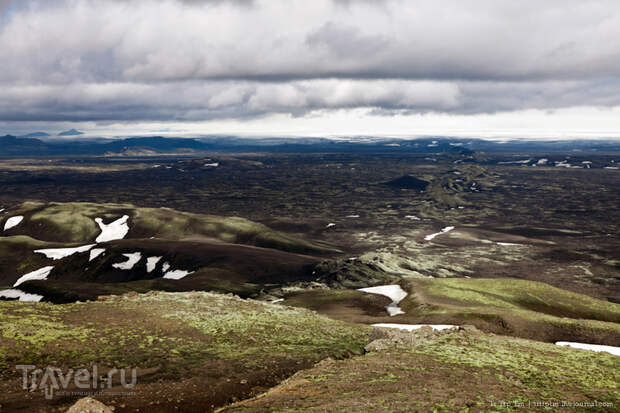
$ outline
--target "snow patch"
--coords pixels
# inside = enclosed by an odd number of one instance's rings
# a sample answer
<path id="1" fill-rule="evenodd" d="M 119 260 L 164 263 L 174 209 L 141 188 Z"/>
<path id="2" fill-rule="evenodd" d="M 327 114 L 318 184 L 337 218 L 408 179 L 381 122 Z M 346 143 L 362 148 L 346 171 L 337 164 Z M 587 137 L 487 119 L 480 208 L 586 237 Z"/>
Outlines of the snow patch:
<path id="1" fill-rule="evenodd" d="M 106 251 L 105 249 L 101 248 L 97 248 L 90 250 L 89 262 L 93 261 L 95 259 Z"/>
<path id="2" fill-rule="evenodd" d="M 44 254 L 48 258 L 55 260 L 59 260 L 77 253 L 85 252 L 91 250 L 96 244 L 87 245 L 73 248 L 44 249 L 36 250 L 33 252 Z"/>
<path id="3" fill-rule="evenodd" d="M 183 278 L 193 273 L 193 271 L 179 270 L 172 270 L 174 271 L 170 271 L 166 272 L 163 278 L 168 279 L 178 280 Z"/>
<path id="4" fill-rule="evenodd" d="M 154 257 L 149 257 L 148 256 L 146 266 L 148 274 L 149 273 L 150 273 L 154 270 L 155 270 L 157 263 L 164 257 L 160 256 L 152 256 Z"/>
<path id="5" fill-rule="evenodd" d="M 37 270 L 24 275 L 17 280 L 13 286 L 16 287 L 23 283 L 27 281 L 36 280 L 46 280 L 49 275 L 55 266 L 47 266 Z"/>
<path id="6" fill-rule="evenodd" d="M 441 330 L 456 328 L 459 326 L 453 325 L 443 325 L 421 324 L 403 324 L 381 323 L 376 324 L 372 324 L 372 326 L 376 327 L 391 328 L 404 330 L 411 331 L 419 329 L 423 327 L 430 327 L 434 330 L 442 331 Z"/>
<path id="7" fill-rule="evenodd" d="M 139 252 L 135 252 L 137 253 L 127 253 L 123 254 L 127 259 L 127 261 L 122 263 L 118 263 L 111 265 L 115 268 L 123 270 L 130 270 L 134 267 L 136 263 L 140 261 L 141 257 L 141 253 Z"/>
<path id="8" fill-rule="evenodd" d="M 620 347 L 601 345 L 590 344 L 574 342 L 565 342 L 561 341 L 554 344 L 561 346 L 566 346 L 574 348 L 593 351 L 598 352 L 606 352 L 620 357 Z"/>
<path id="9" fill-rule="evenodd" d="M 387 285 L 383 286 L 371 287 L 366 288 L 358 289 L 360 291 L 373 294 L 383 295 L 391 299 L 392 303 L 385 308 L 390 316 L 394 316 L 400 314 L 405 314 L 397 305 L 407 296 L 407 292 L 402 289 L 399 285 Z"/>
<path id="10" fill-rule="evenodd" d="M 23 221 L 24 217 L 22 216 L 15 216 L 7 219 L 5 223 L 4 230 L 5 231 L 6 231 L 17 226 L 18 225 Z"/>
<path id="11" fill-rule="evenodd" d="M 359 215 L 350 215 L 346 216 L 346 218 L 358 218 L 361 216 Z"/>
<path id="12" fill-rule="evenodd" d="M 206 167 L 217 167 L 219 166 L 219 162 L 214 162 L 216 163 L 207 163 L 203 165 Z"/>
<path id="13" fill-rule="evenodd" d="M 498 162 L 498 164 L 524 164 L 528 163 L 532 161 L 531 157 L 530 159 L 525 160 L 511 161 Z"/>
<path id="14" fill-rule="evenodd" d="M 165 262 L 162 267 L 162 270 L 165 274 L 170 268 L 170 264 L 167 262 Z"/>
<path id="15" fill-rule="evenodd" d="M 0 291 L 0 298 L 13 299 L 17 299 L 22 302 L 39 302 L 43 299 L 42 295 L 26 293 L 18 289 L 8 289 L 6 290 Z"/>
<path id="16" fill-rule="evenodd" d="M 514 243 L 502 242 L 497 242 L 498 245 L 505 246 L 520 246 L 521 244 Z"/>
<path id="17" fill-rule="evenodd" d="M 285 301 L 284 300 L 283 298 L 279 298 L 279 299 L 272 300 L 271 303 L 273 304 L 281 302 Z"/>
<path id="18" fill-rule="evenodd" d="M 96 243 L 101 243 L 110 241 L 115 240 L 122 239 L 126 236 L 129 231 L 129 227 L 127 223 L 129 216 L 125 215 L 124 216 L 113 222 L 109 224 L 104 224 L 102 218 L 96 218 L 95 221 L 99 226 L 102 232 L 96 239 Z"/>
<path id="19" fill-rule="evenodd" d="M 336 226 L 336 224 L 334 223 L 330 223 L 326 225 L 326 228 L 330 228 Z"/>
<path id="20" fill-rule="evenodd" d="M 405 219 L 416 220 L 420 220 L 420 218 L 414 215 L 407 215 L 406 214 Z"/>
<path id="21" fill-rule="evenodd" d="M 453 230 L 456 227 L 452 226 L 448 226 L 448 227 L 443 228 L 440 232 L 432 234 L 425 236 L 424 240 L 426 241 L 430 241 L 434 239 L 435 237 L 444 233 L 446 233 Z"/>

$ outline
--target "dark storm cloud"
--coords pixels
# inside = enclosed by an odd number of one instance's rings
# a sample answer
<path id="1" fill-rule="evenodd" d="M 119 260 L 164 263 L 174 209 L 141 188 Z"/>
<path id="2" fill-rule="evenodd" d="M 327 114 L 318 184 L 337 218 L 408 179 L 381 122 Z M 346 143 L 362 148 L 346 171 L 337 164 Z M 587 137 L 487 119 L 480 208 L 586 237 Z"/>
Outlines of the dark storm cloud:
<path id="1" fill-rule="evenodd" d="M 1 72 L 0 120 L 196 120 L 220 118 L 243 118 L 275 113 L 302 115 L 312 111 L 367 107 L 379 113 L 426 112 L 465 113 L 470 114 L 535 108 L 546 109 L 575 106 L 615 106 L 620 104 L 620 3 L 610 0 L 560 0 L 509 2 L 482 0 L 409 1 L 401 0 L 293 0 L 289 1 L 259 0 L 66 0 L 13 2 L 0 0 L 0 10 L 5 16 L 0 31 Z"/>

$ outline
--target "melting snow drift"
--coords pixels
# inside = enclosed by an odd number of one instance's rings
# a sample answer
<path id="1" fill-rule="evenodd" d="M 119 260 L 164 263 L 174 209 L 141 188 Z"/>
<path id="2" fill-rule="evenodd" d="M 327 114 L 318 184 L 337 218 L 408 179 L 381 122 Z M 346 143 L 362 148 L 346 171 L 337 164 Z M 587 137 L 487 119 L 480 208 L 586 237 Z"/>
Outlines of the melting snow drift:
<path id="1" fill-rule="evenodd" d="M 115 268 L 123 270 L 131 270 L 134 266 L 135 264 L 139 262 L 141 258 L 141 253 L 139 252 L 135 252 L 137 253 L 127 253 L 123 254 L 127 259 L 127 261 L 122 263 L 118 263 L 111 265 Z"/>
<path id="2" fill-rule="evenodd" d="M 175 270 L 171 271 L 167 271 L 163 278 L 168 279 L 178 280 L 183 278 L 193 273 L 193 272 L 182 270 Z"/>
<path id="3" fill-rule="evenodd" d="M 0 298 L 13 299 L 17 299 L 22 302 L 38 302 L 43 299 L 43 295 L 32 294 L 26 293 L 18 289 L 9 289 L 0 291 Z"/>
<path id="4" fill-rule="evenodd" d="M 44 254 L 48 258 L 50 258 L 54 260 L 58 260 L 72 255 L 78 253 L 80 253 L 88 251 L 96 245 L 91 243 L 91 245 L 87 245 L 79 247 L 73 248 L 44 249 L 36 250 L 33 252 Z"/>
<path id="5" fill-rule="evenodd" d="M 459 327 L 455 325 L 443 325 L 421 324 L 402 324 L 382 323 L 377 324 L 372 324 L 372 326 L 377 327 L 389 328 L 400 329 L 404 330 L 411 331 L 419 329 L 423 327 L 430 327 L 435 330 L 441 331 L 441 330 Z"/>
<path id="6" fill-rule="evenodd" d="M 452 226 L 448 226 L 448 227 L 443 228 L 440 232 L 432 234 L 425 236 L 424 240 L 426 241 L 430 241 L 435 238 L 435 237 L 444 233 L 446 233 L 453 230 L 456 227 Z"/>
<path id="7" fill-rule="evenodd" d="M 91 250 L 90 251 L 89 262 L 92 261 L 105 252 L 106 250 L 102 248 L 96 248 Z"/>
<path id="8" fill-rule="evenodd" d="M 563 342 L 561 341 L 554 344 L 561 346 L 566 346 L 574 348 L 593 351 L 598 352 L 606 352 L 620 357 L 620 347 L 609 346 L 603 345 L 598 345 L 582 343 L 574 342 Z"/>
<path id="9" fill-rule="evenodd" d="M 159 256 L 155 256 L 153 257 L 149 257 L 148 256 L 146 266 L 148 274 L 149 273 L 150 273 L 154 270 L 155 270 L 157 263 L 164 257 Z"/>
<path id="10" fill-rule="evenodd" d="M 96 218 L 95 221 L 99 226 L 102 232 L 96 239 L 96 243 L 101 243 L 110 241 L 115 240 L 122 239 L 126 236 L 129 231 L 129 227 L 127 223 L 129 216 L 126 215 L 109 224 L 104 224 L 102 218 Z"/>
<path id="11" fill-rule="evenodd" d="M 49 275 L 54 267 L 52 266 L 48 266 L 24 275 L 18 279 L 14 285 L 15 288 L 24 282 L 32 280 L 46 280 Z"/>
<path id="12" fill-rule="evenodd" d="M 17 226 L 18 225 L 22 222 L 24 217 L 22 216 L 15 216 L 7 219 L 5 223 L 4 230 L 5 231 L 6 231 Z"/>
<path id="13" fill-rule="evenodd" d="M 387 296 L 389 298 L 394 301 L 385 308 L 390 316 L 394 316 L 400 314 L 405 314 L 398 305 L 408 294 L 398 285 L 386 285 L 384 286 L 371 287 L 359 289 L 359 291 Z"/>

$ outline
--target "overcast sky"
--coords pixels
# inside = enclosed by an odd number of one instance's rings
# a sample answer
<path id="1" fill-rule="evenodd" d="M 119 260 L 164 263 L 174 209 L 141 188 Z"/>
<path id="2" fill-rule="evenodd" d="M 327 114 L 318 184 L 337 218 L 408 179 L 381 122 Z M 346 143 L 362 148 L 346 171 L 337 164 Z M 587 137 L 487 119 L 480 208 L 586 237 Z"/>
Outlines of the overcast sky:
<path id="1" fill-rule="evenodd" d="M 38 130 L 54 132 L 73 127 L 98 135 L 226 133 L 248 135 L 384 135 L 388 136 L 439 135 L 494 137 L 620 137 L 620 2 L 616 0 L 519 0 L 311 0 L 0 0 L 0 132 L 21 133 Z"/>

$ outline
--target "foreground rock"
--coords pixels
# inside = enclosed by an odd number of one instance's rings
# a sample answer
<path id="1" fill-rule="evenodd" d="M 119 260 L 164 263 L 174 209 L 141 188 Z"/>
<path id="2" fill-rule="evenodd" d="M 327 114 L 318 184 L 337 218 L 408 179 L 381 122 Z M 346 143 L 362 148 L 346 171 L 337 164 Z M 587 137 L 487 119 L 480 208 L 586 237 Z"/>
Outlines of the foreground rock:
<path id="1" fill-rule="evenodd" d="M 94 399 L 90 398 L 82 398 L 68 410 L 67 413 L 111 413 L 114 411 L 102 403 Z"/>

